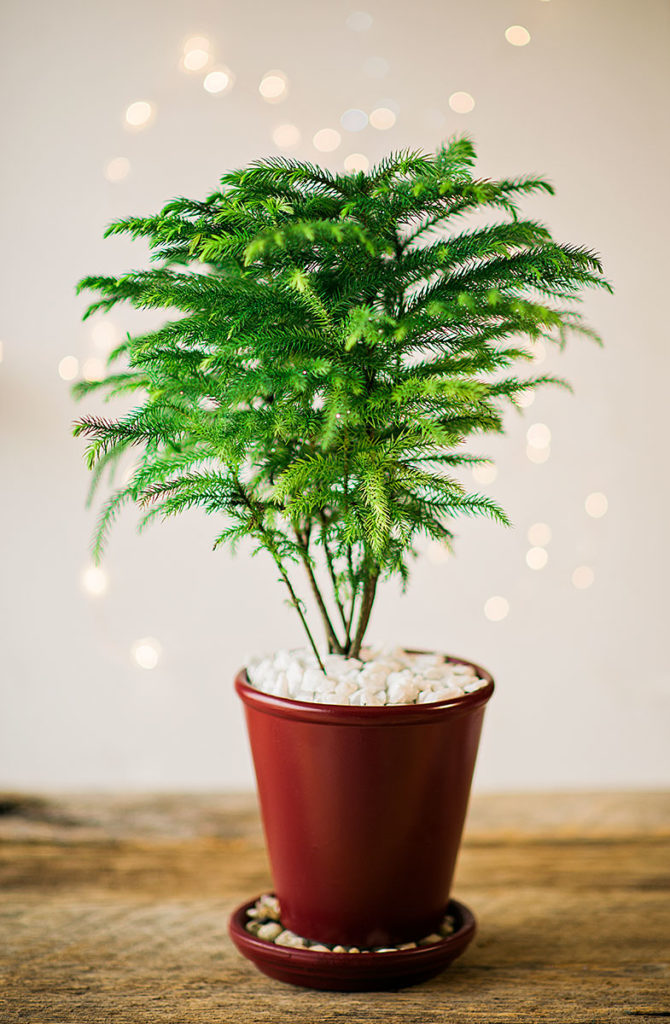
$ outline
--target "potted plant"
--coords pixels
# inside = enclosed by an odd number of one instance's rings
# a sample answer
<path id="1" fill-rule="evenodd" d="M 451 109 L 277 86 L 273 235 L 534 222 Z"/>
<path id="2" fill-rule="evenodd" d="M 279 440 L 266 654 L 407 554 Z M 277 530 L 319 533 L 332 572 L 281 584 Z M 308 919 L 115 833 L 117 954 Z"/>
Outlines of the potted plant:
<path id="1" fill-rule="evenodd" d="M 76 384 L 75 394 L 136 395 L 139 403 L 117 419 L 83 416 L 73 430 L 86 438 L 93 488 L 131 448 L 140 452 L 130 474 L 103 505 L 93 548 L 97 560 L 121 506 L 132 502 L 142 509 L 141 525 L 196 507 L 220 519 L 214 546 L 250 539 L 271 557 L 305 632 L 306 650 L 259 658 L 235 682 L 245 706 L 277 896 L 241 907 L 230 926 L 235 940 L 268 974 L 319 987 L 363 988 L 421 980 L 449 962 L 471 938 L 475 922 L 465 907 L 448 901 L 484 710 L 494 685 L 488 672 L 469 662 L 437 655 L 366 648 L 364 643 L 379 583 L 397 576 L 405 585 L 420 537 L 451 545 L 453 521 L 460 515 L 484 515 L 506 524 L 506 515 L 491 498 L 466 490 L 458 471 L 486 460 L 467 445 L 482 433 L 503 431 L 503 407 L 539 385 L 565 383 L 552 377 L 518 373 L 539 337 L 562 345 L 569 331 L 596 337 L 573 306 L 583 287 L 608 288 L 598 257 L 587 248 L 557 243 L 543 224 L 519 217 L 518 201 L 528 194 L 554 191 L 543 178 L 476 179 L 472 141 L 460 136 L 430 155 L 408 152 L 391 155 L 368 173 L 336 174 L 308 163 L 271 158 L 223 176 L 220 189 L 201 201 L 174 199 L 157 216 L 123 219 L 106 231 L 147 238 L 156 266 L 115 277 L 87 277 L 79 287 L 97 293 L 86 317 L 120 304 L 177 312 L 163 327 L 125 339 L 109 356 L 110 372 L 103 380 Z M 498 215 L 493 223 L 468 227 L 465 218 L 490 209 Z M 303 570 L 313 610 L 301 598 L 295 568 Z M 321 618 L 323 644 L 313 629 L 313 616 Z"/>

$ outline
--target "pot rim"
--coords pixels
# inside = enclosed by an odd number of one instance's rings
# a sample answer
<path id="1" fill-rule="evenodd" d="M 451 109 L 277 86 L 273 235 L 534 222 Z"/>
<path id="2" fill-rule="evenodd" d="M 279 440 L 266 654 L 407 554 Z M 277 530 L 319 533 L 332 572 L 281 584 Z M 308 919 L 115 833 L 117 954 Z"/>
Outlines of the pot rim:
<path id="1" fill-rule="evenodd" d="M 276 696 L 257 689 L 249 683 L 246 668 L 240 669 L 235 680 L 235 689 L 245 705 L 259 711 L 279 717 L 319 724 L 353 725 L 358 726 L 403 725 L 435 722 L 447 716 L 452 717 L 471 712 L 487 703 L 494 691 L 494 680 L 490 673 L 475 662 L 449 655 L 443 655 L 446 661 L 470 666 L 475 669 L 479 677 L 487 680 L 487 685 L 471 693 L 424 704 L 406 704 L 375 706 L 357 706 L 308 702 Z M 406 648 L 407 653 L 414 654 L 438 653 Z"/>

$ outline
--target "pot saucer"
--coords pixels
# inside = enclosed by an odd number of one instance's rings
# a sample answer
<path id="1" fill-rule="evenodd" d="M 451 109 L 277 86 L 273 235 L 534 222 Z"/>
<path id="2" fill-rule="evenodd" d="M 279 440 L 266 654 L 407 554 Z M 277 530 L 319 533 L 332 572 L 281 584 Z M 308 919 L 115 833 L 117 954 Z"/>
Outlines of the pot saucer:
<path id="1" fill-rule="evenodd" d="M 475 915 L 463 904 L 453 899 L 449 903 L 446 912 L 454 918 L 455 927 L 453 932 L 439 942 L 419 948 L 386 952 L 338 953 L 279 946 L 270 941 L 261 939 L 246 930 L 247 913 L 257 900 L 252 900 L 236 908 L 229 921 L 229 933 L 237 949 L 261 971 L 272 978 L 295 985 L 316 989 L 338 991 L 368 991 L 400 988 L 423 982 L 438 974 L 464 952 L 474 936 L 476 928 Z"/>

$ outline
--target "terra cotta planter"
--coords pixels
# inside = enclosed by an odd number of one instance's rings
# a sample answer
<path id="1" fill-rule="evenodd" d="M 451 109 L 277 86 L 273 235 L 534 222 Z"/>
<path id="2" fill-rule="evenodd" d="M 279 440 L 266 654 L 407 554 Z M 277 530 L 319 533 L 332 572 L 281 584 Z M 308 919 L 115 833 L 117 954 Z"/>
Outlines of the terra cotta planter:
<path id="1" fill-rule="evenodd" d="M 485 706 L 494 691 L 492 676 L 479 666 L 472 665 L 488 685 L 468 695 L 430 704 L 358 707 L 301 702 L 269 695 L 250 686 L 243 669 L 236 678 L 236 689 L 244 705 L 269 856 L 284 927 L 315 942 L 365 947 L 394 945 L 414 940 L 436 930 L 442 920 L 449 897 L 468 801 Z M 451 657 L 452 663 L 473 664 Z"/>

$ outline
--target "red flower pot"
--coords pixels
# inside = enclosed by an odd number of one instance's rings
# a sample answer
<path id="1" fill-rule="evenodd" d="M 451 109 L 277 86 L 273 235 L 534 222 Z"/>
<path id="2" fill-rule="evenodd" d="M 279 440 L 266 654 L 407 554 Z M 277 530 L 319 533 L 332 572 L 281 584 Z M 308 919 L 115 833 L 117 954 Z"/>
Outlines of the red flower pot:
<path id="1" fill-rule="evenodd" d="M 421 937 L 438 929 L 448 901 L 466 811 L 485 706 L 493 691 L 493 680 L 487 672 L 473 666 L 488 685 L 468 695 L 432 704 L 361 707 L 308 703 L 273 696 L 250 687 L 244 669 L 236 678 L 236 689 L 244 704 L 267 844 L 284 927 L 316 942 L 364 947 L 394 945 Z"/>

